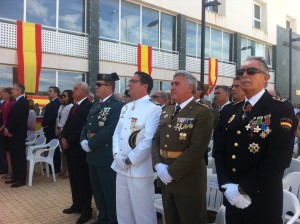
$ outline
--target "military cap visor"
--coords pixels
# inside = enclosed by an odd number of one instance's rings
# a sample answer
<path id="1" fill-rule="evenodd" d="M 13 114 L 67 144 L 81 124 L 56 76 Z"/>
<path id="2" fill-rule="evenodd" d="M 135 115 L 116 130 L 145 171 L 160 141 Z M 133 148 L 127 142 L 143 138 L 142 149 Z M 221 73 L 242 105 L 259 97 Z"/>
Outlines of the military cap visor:
<path id="1" fill-rule="evenodd" d="M 102 73 L 97 74 L 97 81 L 103 80 L 106 81 L 115 81 L 119 80 L 119 78 L 117 74 L 118 73 L 113 72 L 115 73 L 107 74 L 100 74 Z"/>

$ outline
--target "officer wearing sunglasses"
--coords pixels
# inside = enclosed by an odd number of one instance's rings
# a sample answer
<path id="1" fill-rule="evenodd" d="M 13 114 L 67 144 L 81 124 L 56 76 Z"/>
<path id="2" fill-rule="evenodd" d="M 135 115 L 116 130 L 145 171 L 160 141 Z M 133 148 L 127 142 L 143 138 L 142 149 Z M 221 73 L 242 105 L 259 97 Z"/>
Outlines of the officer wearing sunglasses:
<path id="1" fill-rule="evenodd" d="M 292 104 L 286 98 L 275 96 L 271 96 L 265 88 L 270 77 L 267 64 L 261 57 L 250 57 L 236 73 L 241 82 L 241 86 L 245 93 L 245 100 L 239 103 L 233 104 L 227 110 L 220 113 L 220 119 L 217 127 L 214 132 L 214 142 L 215 160 L 218 178 L 219 187 L 224 193 L 224 204 L 226 207 L 226 222 L 233 224 L 237 223 L 241 224 L 245 223 L 249 224 L 266 223 L 282 223 L 282 207 L 283 201 L 282 180 L 284 169 L 288 167 L 290 163 L 293 150 L 296 126 L 296 122 Z M 272 207 L 268 202 L 272 201 Z"/>

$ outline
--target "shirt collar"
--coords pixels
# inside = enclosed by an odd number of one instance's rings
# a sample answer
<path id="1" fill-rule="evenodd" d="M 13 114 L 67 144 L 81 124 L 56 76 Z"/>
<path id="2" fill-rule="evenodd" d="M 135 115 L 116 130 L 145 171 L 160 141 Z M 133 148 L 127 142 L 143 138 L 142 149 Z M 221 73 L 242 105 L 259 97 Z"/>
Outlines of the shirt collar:
<path id="1" fill-rule="evenodd" d="M 113 95 L 112 94 L 108 96 L 102 100 L 99 100 L 103 103 L 109 98 Z"/>
<path id="2" fill-rule="evenodd" d="M 181 109 L 181 110 L 189 103 L 195 98 L 193 97 L 192 97 L 187 100 L 180 104 L 176 103 L 176 106 L 179 105 Z"/>
<path id="3" fill-rule="evenodd" d="M 77 102 L 78 106 L 79 105 L 86 99 L 88 98 L 86 97 Z"/>
<path id="4" fill-rule="evenodd" d="M 265 89 L 262 89 L 260 92 L 253 96 L 249 99 L 248 100 L 246 96 L 245 98 L 245 102 L 248 101 L 250 102 L 252 106 L 254 106 L 262 96 L 265 92 Z"/>

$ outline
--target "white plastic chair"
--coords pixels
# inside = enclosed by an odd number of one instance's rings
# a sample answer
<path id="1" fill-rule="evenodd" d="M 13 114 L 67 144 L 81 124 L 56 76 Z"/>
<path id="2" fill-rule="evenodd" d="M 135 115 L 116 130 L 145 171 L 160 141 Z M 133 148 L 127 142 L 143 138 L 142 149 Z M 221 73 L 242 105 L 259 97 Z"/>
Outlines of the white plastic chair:
<path id="1" fill-rule="evenodd" d="M 290 167 L 286 168 L 284 172 L 284 177 L 290 173 L 295 172 L 300 172 L 300 160 L 292 158 L 290 165 Z"/>
<path id="2" fill-rule="evenodd" d="M 219 189 L 218 183 L 217 176 L 216 174 L 208 174 L 207 177 L 207 190 L 206 194 L 207 210 L 211 211 L 218 212 L 219 208 L 222 206 L 223 202 L 223 194 Z"/>
<path id="3" fill-rule="evenodd" d="M 155 194 L 154 202 L 154 206 L 156 210 L 156 212 L 160 213 L 162 216 L 163 224 L 165 224 L 164 210 L 163 207 L 162 198 L 161 194 Z"/>
<path id="4" fill-rule="evenodd" d="M 43 127 L 42 126 L 39 130 L 35 131 L 35 133 L 37 136 L 44 135 Z"/>
<path id="5" fill-rule="evenodd" d="M 55 183 L 56 181 L 55 173 L 54 169 L 53 158 L 55 150 L 59 144 L 59 140 L 57 139 L 52 139 L 48 144 L 29 147 L 27 156 L 27 160 L 28 160 L 30 164 L 29 169 L 29 173 L 28 186 L 32 186 L 32 180 L 35 163 L 40 162 L 50 164 L 52 170 L 53 180 Z M 46 167 L 47 177 L 49 177 L 49 167 L 47 164 Z M 48 152 L 46 156 L 45 153 Z M 43 175 L 43 170 L 42 173 Z"/>
<path id="6" fill-rule="evenodd" d="M 283 212 L 282 217 L 284 221 L 284 223 L 291 224 L 296 222 L 300 214 L 300 207 L 299 202 L 296 196 L 290 192 L 284 189 L 283 190 Z M 288 212 L 292 212 L 293 214 L 293 216 L 292 216 L 285 214 Z M 285 221 L 290 220 L 287 222 Z"/>
<path id="7" fill-rule="evenodd" d="M 212 169 L 212 173 L 215 174 L 216 174 L 216 169 L 215 162 L 214 158 L 211 157 L 211 159 L 209 159 L 207 167 L 208 169 Z"/>
<path id="8" fill-rule="evenodd" d="M 26 147 L 27 145 L 26 152 L 26 156 L 27 154 L 28 148 L 31 146 L 44 145 L 46 142 L 46 137 L 41 135 L 42 136 L 40 136 L 33 141 L 29 142 L 26 142 Z"/>
<path id="9" fill-rule="evenodd" d="M 34 141 L 37 137 L 37 135 L 35 134 L 29 134 L 26 139 L 26 143 L 30 143 Z"/>
<path id="10" fill-rule="evenodd" d="M 226 218 L 225 214 L 226 212 L 226 208 L 223 204 L 219 209 L 216 216 L 215 224 L 226 224 Z"/>

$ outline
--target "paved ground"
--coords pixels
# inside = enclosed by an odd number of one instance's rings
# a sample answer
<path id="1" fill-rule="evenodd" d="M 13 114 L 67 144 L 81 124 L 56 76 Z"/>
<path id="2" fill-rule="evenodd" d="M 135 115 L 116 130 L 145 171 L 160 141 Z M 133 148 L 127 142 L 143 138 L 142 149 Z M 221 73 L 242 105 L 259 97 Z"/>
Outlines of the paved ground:
<path id="1" fill-rule="evenodd" d="M 63 179 L 57 176 L 57 182 L 54 183 L 52 177 L 48 178 L 35 173 L 33 179 L 33 187 L 24 186 L 19 188 L 11 188 L 10 185 L 5 184 L 3 179 L 0 182 L 0 224 L 30 224 L 45 223 L 50 224 L 73 223 L 79 218 L 79 214 L 72 214 L 70 215 L 62 213 L 62 209 L 70 207 L 71 203 L 71 197 L 69 179 Z M 96 213 L 95 205 L 93 203 L 93 219 L 89 223 L 95 221 Z"/>
<path id="2" fill-rule="evenodd" d="M 32 187 L 25 186 L 17 188 L 11 188 L 9 184 L 5 184 L 4 180 L 0 179 L 0 224 L 38 224 L 42 223 L 47 224 L 61 224 L 63 223 L 74 224 L 79 217 L 79 214 L 72 214 L 70 215 L 62 213 L 62 209 L 70 207 L 71 203 L 71 197 L 69 179 L 63 179 L 57 176 L 57 182 L 53 182 L 52 177 L 48 178 L 46 176 L 42 176 L 38 173 L 34 173 L 33 182 Z M 93 217 L 87 224 L 95 221 L 96 215 L 96 210 L 94 202 L 92 206 L 93 210 Z M 158 219 L 158 224 L 162 224 L 162 220 Z M 39 170 L 38 166 L 35 170 Z"/>

